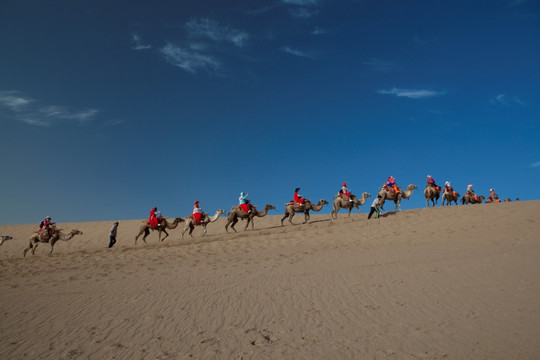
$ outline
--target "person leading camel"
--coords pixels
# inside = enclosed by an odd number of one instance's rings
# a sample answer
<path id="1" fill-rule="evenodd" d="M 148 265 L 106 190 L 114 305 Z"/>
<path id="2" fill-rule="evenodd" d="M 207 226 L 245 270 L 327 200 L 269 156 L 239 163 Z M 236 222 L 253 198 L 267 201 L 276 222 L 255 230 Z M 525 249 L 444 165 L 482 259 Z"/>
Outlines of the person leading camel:
<path id="1" fill-rule="evenodd" d="M 108 247 L 111 248 L 115 245 L 116 242 L 117 230 L 119 223 L 117 220 L 113 225 L 110 231 L 110 242 Z"/>
<path id="2" fill-rule="evenodd" d="M 247 193 L 241 192 L 238 201 L 239 199 L 239 207 L 245 212 L 249 214 L 251 211 L 251 206 L 249 198 L 248 200 L 249 193 Z"/>
<path id="3" fill-rule="evenodd" d="M 368 216 L 368 219 L 370 219 L 373 214 L 374 213 L 376 212 L 377 213 L 376 218 L 379 218 L 380 214 L 380 210 L 379 209 L 382 197 L 383 196 L 379 195 L 377 197 L 372 203 L 370 212 Z"/>

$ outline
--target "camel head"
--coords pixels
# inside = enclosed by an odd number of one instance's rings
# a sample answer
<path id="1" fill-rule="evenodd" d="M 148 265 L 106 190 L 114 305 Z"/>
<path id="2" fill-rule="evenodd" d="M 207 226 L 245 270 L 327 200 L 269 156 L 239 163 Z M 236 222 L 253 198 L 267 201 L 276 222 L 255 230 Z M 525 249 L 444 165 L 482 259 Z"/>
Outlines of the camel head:
<path id="1" fill-rule="evenodd" d="M 70 233 L 70 234 L 75 235 L 82 235 L 83 233 L 83 232 L 77 229 L 72 229 Z"/>
<path id="2" fill-rule="evenodd" d="M 5 241 L 13 239 L 13 237 L 8 235 L 1 235 L 0 238 L 0 247 L 4 242 Z"/>
<path id="3" fill-rule="evenodd" d="M 221 216 L 221 215 L 226 213 L 226 211 L 222 209 L 218 209 L 217 212 L 218 213 L 220 214 L 217 216 Z"/>
<path id="4" fill-rule="evenodd" d="M 417 189 L 417 186 L 413 184 L 411 184 L 407 186 L 407 190 L 412 190 Z"/>
<path id="5" fill-rule="evenodd" d="M 327 201 L 323 199 L 321 199 L 320 201 L 319 199 L 319 204 L 324 205 L 330 204 L 327 202 L 329 201 Z"/>
<path id="6" fill-rule="evenodd" d="M 275 210 L 275 206 L 268 204 L 265 206 L 265 210 Z"/>
<path id="7" fill-rule="evenodd" d="M 367 198 L 371 197 L 371 194 L 369 193 L 364 192 L 363 194 L 362 192 L 362 198 Z"/>

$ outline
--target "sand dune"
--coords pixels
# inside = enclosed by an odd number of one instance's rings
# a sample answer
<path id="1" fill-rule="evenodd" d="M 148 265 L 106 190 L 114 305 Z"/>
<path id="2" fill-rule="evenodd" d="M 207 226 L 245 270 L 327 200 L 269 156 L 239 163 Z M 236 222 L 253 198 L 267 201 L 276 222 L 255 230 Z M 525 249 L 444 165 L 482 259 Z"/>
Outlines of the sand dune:
<path id="1" fill-rule="evenodd" d="M 389 359 L 540 359 L 540 283 L 537 279 L 540 272 L 540 200 L 526 202 L 410 210 L 367 221 L 365 214 L 348 217 L 342 212 L 337 220 L 331 220 L 329 215 L 313 215 L 307 225 L 279 225 L 280 214 L 255 219 L 255 231 L 243 231 L 243 221 L 237 225 L 238 233 L 225 233 L 223 218 L 208 226 L 208 237 L 199 236 L 202 229 L 196 228 L 194 237 L 180 237 L 182 227 L 172 230 L 165 242 L 158 242 L 156 232 L 149 235 L 147 244 L 133 241 L 142 220 L 120 221 L 117 246 L 108 250 L 108 232 L 114 220 L 104 222 L 59 224 L 65 231 L 75 227 L 85 234 L 66 242 L 58 242 L 51 257 L 47 256 L 48 245 L 41 244 L 33 257 L 30 251 L 24 259 L 21 253 L 36 225 L 0 226 L 0 233 L 14 236 L 0 247 L 0 328 L 3 339 L 0 354 L 1 359 Z M 302 216 L 297 216 L 294 221 L 300 224 Z"/>

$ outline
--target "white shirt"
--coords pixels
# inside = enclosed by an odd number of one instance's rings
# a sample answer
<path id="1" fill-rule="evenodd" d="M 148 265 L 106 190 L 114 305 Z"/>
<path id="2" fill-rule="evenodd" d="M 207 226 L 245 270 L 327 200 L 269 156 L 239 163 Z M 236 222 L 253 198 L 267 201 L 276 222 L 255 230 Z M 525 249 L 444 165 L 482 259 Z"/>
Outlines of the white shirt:
<path id="1" fill-rule="evenodd" d="M 378 208 L 380 204 L 380 198 L 377 197 L 372 203 L 371 207 Z"/>

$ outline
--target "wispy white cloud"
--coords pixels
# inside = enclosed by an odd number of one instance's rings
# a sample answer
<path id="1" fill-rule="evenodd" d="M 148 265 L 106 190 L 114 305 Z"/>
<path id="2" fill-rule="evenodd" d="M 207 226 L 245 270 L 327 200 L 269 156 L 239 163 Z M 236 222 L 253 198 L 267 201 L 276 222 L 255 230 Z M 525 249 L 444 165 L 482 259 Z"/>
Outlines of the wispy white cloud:
<path id="1" fill-rule="evenodd" d="M 68 107 L 52 105 L 43 105 L 40 101 L 28 98 L 17 91 L 4 91 L 0 93 L 0 110 L 6 111 L 9 116 L 17 120 L 33 126 L 37 126 L 46 127 L 62 121 L 72 121 L 79 124 L 83 124 L 94 119 L 100 113 L 100 109 L 72 110 Z"/>
<path id="2" fill-rule="evenodd" d="M 240 30 L 221 25 L 217 22 L 206 18 L 194 20 L 187 23 L 186 26 L 191 37 L 200 38 L 207 38 L 217 42 L 230 42 L 239 47 L 243 47 L 250 37 L 248 33 Z"/>
<path id="3" fill-rule="evenodd" d="M 532 162 L 531 167 L 540 167 L 540 161 L 538 161 L 533 163 Z"/>
<path id="4" fill-rule="evenodd" d="M 289 54 L 300 57 L 304 57 L 313 59 L 316 57 L 314 53 L 312 52 L 301 51 L 301 50 L 291 48 L 287 46 L 283 47 L 282 46 L 281 50 Z"/>
<path id="5" fill-rule="evenodd" d="M 382 72 L 388 72 L 396 69 L 397 65 L 397 63 L 393 61 L 388 60 L 378 59 L 375 58 L 368 61 L 363 62 L 362 64 L 370 67 L 374 70 Z"/>
<path id="6" fill-rule="evenodd" d="M 308 18 L 318 14 L 320 12 L 320 8 L 322 4 L 322 0 L 282 0 L 283 3 L 289 7 L 289 12 L 293 17 L 302 18 Z"/>
<path id="7" fill-rule="evenodd" d="M 316 27 L 311 33 L 313 35 L 323 35 L 329 33 L 324 29 Z"/>
<path id="8" fill-rule="evenodd" d="M 132 49 L 137 50 L 145 50 L 150 49 L 153 47 L 150 45 L 144 44 L 142 40 L 139 35 L 135 34 L 132 34 L 132 45 L 133 43 Z"/>
<path id="9" fill-rule="evenodd" d="M 16 112 L 23 111 L 27 106 L 31 104 L 32 100 L 31 99 L 22 97 L 19 92 L 15 91 L 4 91 L 0 93 L 0 106 L 4 107 Z"/>
<path id="10" fill-rule="evenodd" d="M 413 99 L 432 97 L 443 95 L 445 93 L 439 91 L 424 89 L 400 89 L 395 87 L 389 90 L 384 89 L 376 91 L 380 94 L 389 95 L 395 95 L 399 97 L 405 97 Z"/>
<path id="11" fill-rule="evenodd" d="M 518 105 L 525 105 L 527 104 L 515 96 L 510 97 L 505 94 L 499 94 L 490 100 L 490 103 L 494 105 L 501 105 L 505 106 Z"/>
<path id="12" fill-rule="evenodd" d="M 171 43 L 167 43 L 160 51 L 168 62 L 173 65 L 183 69 L 194 74 L 199 69 L 210 69 L 214 70 L 219 68 L 220 64 L 216 59 L 208 55 L 189 49 L 182 48 Z"/>

